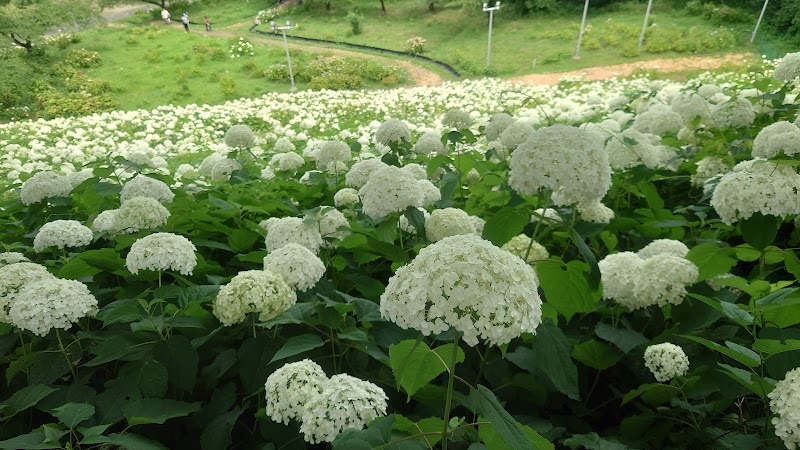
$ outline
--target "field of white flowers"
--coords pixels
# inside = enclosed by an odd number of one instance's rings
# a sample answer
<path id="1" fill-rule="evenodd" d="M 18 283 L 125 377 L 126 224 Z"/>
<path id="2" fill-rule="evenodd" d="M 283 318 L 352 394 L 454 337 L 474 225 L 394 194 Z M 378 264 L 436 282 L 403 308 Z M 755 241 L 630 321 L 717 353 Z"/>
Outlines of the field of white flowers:
<path id="1" fill-rule="evenodd" d="M 553 87 L 522 86 L 489 79 L 389 91 L 308 91 L 202 106 L 175 107 L 0 124 L 0 359 L 0 448 L 403 449 L 795 449 L 800 439 L 800 305 L 797 219 L 800 215 L 798 88 L 800 53 L 738 73 L 705 74 L 683 83 L 638 78 L 588 83 L 568 79 Z"/>

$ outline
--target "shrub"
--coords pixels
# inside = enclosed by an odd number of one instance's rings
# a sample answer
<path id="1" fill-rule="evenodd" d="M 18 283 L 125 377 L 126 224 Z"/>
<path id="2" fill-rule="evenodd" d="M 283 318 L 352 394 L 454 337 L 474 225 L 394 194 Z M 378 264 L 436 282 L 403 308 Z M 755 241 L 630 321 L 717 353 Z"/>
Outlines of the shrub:
<path id="1" fill-rule="evenodd" d="M 236 88 L 235 81 L 231 75 L 226 73 L 219 77 L 219 83 L 223 93 L 227 97 L 234 97 L 236 93 Z"/>
<path id="2" fill-rule="evenodd" d="M 99 53 L 81 48 L 77 48 L 69 51 L 63 63 L 74 68 L 87 68 L 100 66 L 102 63 Z"/>
<path id="3" fill-rule="evenodd" d="M 362 79 L 356 75 L 351 74 L 329 73 L 313 77 L 312 77 L 308 84 L 309 89 L 325 89 L 338 90 L 355 89 L 363 87 L 364 84 Z"/>
<path id="4" fill-rule="evenodd" d="M 361 18 L 358 14 L 352 12 L 348 14 L 347 19 L 350 25 L 352 35 L 358 35 L 362 33 Z"/>
<path id="5" fill-rule="evenodd" d="M 427 41 L 421 37 L 417 36 L 411 38 L 406 41 L 406 48 L 409 53 L 416 55 L 422 54 L 426 51 L 425 46 Z"/>

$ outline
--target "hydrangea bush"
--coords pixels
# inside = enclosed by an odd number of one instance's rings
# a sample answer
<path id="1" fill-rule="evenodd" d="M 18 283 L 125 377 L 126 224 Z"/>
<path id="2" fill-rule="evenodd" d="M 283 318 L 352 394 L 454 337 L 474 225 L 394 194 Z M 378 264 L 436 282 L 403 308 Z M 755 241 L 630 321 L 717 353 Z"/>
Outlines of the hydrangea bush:
<path id="1" fill-rule="evenodd" d="M 0 448 L 168 448 L 647 449 L 792 449 L 798 445 L 799 248 L 797 56 L 789 55 L 775 68 L 768 62 L 737 73 L 703 74 L 682 83 L 638 77 L 590 83 L 564 79 L 557 87 L 518 86 L 495 79 L 401 90 L 276 93 L 215 106 L 195 105 L 0 124 L 0 369 Z"/>

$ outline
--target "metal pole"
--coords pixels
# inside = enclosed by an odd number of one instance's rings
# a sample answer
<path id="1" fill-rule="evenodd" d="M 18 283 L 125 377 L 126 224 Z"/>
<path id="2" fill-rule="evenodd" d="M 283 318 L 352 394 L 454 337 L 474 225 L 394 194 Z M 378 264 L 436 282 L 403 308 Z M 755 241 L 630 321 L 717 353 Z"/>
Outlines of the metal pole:
<path id="1" fill-rule="evenodd" d="M 750 43 L 751 44 L 753 44 L 755 38 L 758 30 L 759 28 L 766 10 L 769 0 L 765 0 L 765 1 L 756 25 L 754 30 L 751 36 Z"/>
<path id="2" fill-rule="evenodd" d="M 288 22 L 286 27 L 280 27 L 282 31 L 283 39 L 287 58 L 288 68 L 290 79 L 291 86 L 289 91 L 293 92 L 297 90 L 294 81 L 293 74 L 287 40 L 285 31 L 289 27 Z"/>
<path id="3" fill-rule="evenodd" d="M 642 49 L 643 42 L 647 26 L 653 0 L 649 0 L 648 3 L 644 20 L 643 24 L 638 43 L 638 50 Z"/>
<path id="4" fill-rule="evenodd" d="M 494 10 L 493 9 L 489 11 L 489 21 L 488 42 L 487 47 L 486 64 L 487 68 L 490 64 L 491 39 L 492 34 L 493 20 L 493 14 Z"/>
<path id="5" fill-rule="evenodd" d="M 583 13 L 580 30 L 577 45 L 576 51 L 574 59 L 580 59 L 580 54 L 581 44 L 585 29 L 585 25 L 587 16 L 588 9 L 590 0 L 585 0 L 585 3 Z"/>

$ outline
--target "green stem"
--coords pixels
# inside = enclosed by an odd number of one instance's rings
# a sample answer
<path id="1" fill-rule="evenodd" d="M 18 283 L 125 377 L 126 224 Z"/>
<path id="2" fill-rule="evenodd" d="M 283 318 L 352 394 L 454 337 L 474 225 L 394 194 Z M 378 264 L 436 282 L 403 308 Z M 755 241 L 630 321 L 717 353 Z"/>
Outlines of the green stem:
<path id="1" fill-rule="evenodd" d="M 67 362 L 73 377 L 73 380 L 77 380 L 77 372 L 69 358 L 63 345 L 59 330 L 60 329 L 56 328 L 56 333 L 59 346 L 62 354 Z"/>
<path id="2" fill-rule="evenodd" d="M 447 450 L 448 446 L 448 442 L 447 438 L 453 392 L 453 388 L 455 376 L 455 367 L 457 363 L 458 350 L 459 348 L 458 343 L 459 337 L 457 333 L 453 342 L 453 350 L 452 354 L 451 365 L 449 368 L 448 384 L 444 414 L 444 420 L 442 434 L 442 450 Z"/>

